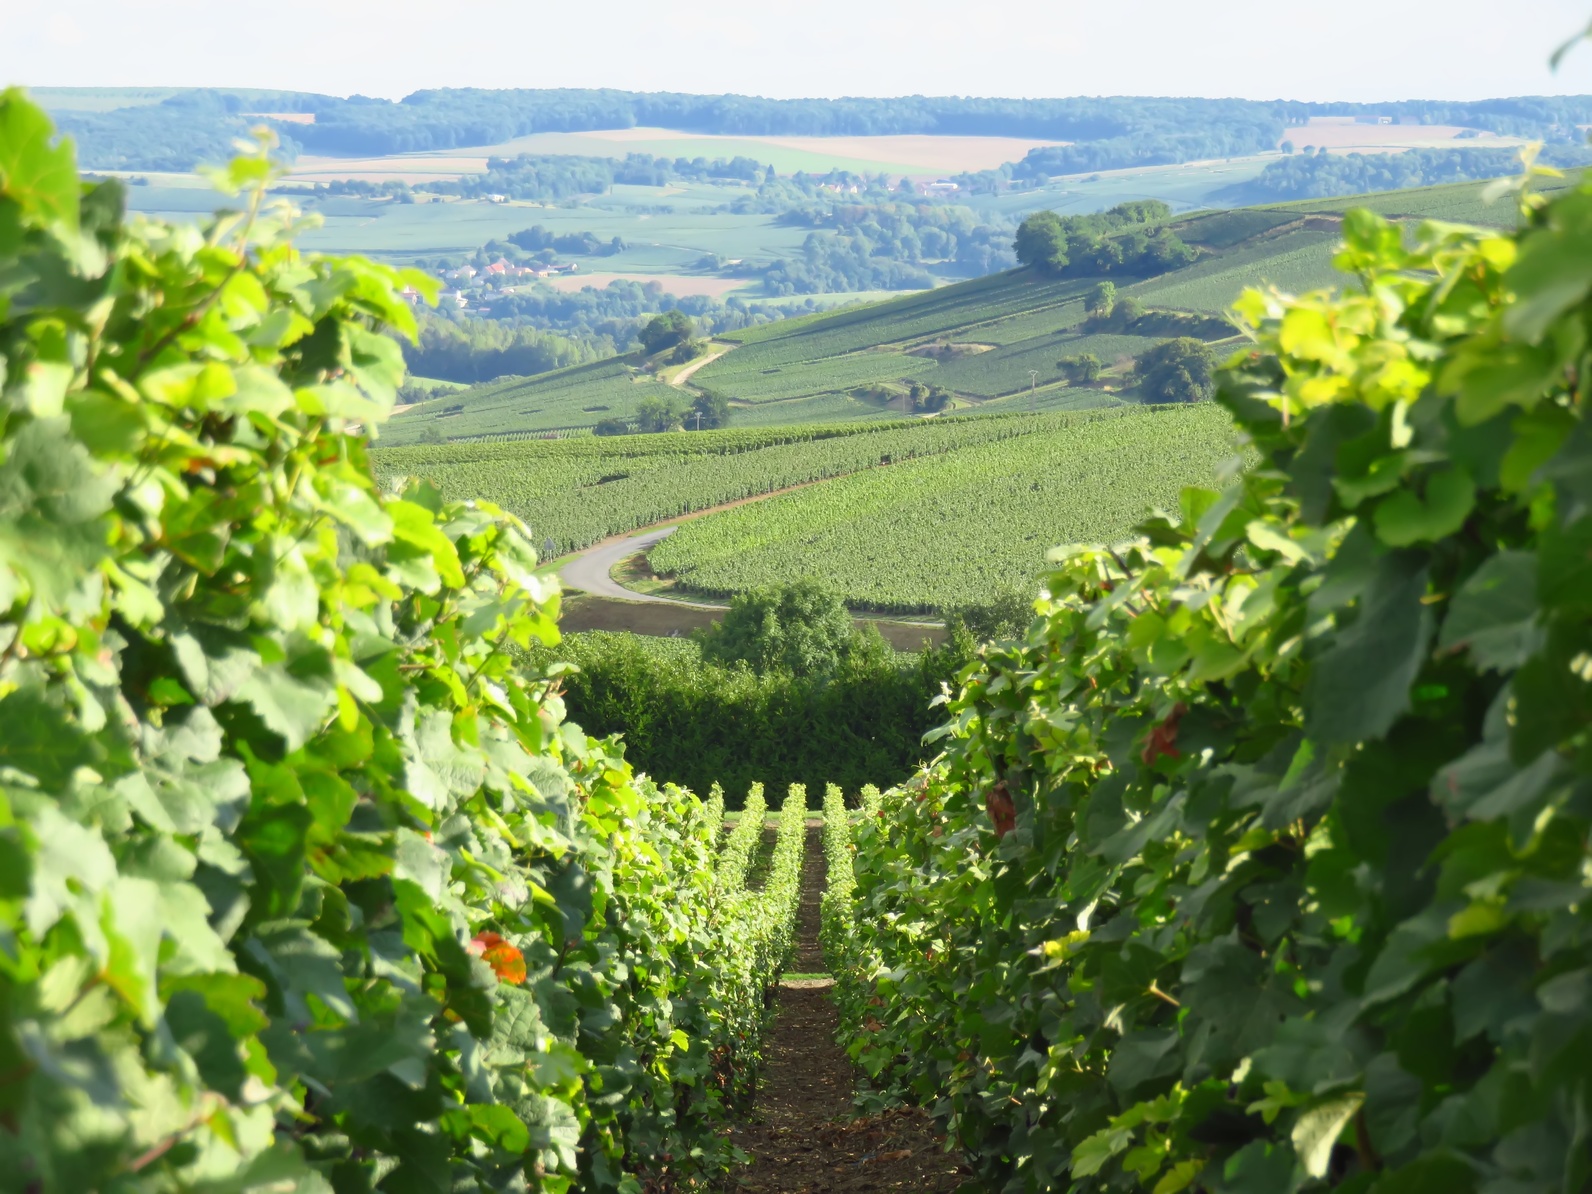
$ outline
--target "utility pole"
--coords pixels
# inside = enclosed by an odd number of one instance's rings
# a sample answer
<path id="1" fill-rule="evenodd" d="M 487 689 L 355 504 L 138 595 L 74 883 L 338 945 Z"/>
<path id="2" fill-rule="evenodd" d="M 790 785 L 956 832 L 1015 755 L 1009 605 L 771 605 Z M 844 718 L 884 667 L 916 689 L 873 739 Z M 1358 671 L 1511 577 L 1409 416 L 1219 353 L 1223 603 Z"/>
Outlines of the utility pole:
<path id="1" fill-rule="evenodd" d="M 1030 408 L 1032 414 L 1037 411 L 1037 370 L 1030 370 L 1031 378 L 1031 397 Z"/>

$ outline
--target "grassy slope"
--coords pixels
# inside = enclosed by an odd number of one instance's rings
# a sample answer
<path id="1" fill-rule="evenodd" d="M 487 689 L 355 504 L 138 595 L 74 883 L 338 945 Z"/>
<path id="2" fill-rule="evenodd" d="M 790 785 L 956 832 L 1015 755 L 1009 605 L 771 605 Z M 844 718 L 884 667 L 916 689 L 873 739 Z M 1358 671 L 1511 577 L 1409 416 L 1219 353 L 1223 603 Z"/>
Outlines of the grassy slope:
<path id="1" fill-rule="evenodd" d="M 1020 270 L 862 306 L 779 321 L 723 336 L 733 351 L 694 374 L 693 385 L 715 389 L 740 404 L 740 421 L 749 426 L 885 417 L 881 401 L 852 396 L 857 389 L 902 390 L 911 379 L 937 384 L 960 396 L 964 407 L 979 409 L 1075 409 L 1118 401 L 1106 389 L 1066 387 L 1059 361 L 1087 351 L 1118 367 L 1155 341 L 1141 337 L 1093 334 L 1079 328 L 1091 279 L 1044 279 Z M 1466 183 L 1375 195 L 1195 214 L 1177 226 L 1205 255 L 1186 269 L 1142 281 L 1118 280 L 1119 290 L 1151 307 L 1215 313 L 1226 309 L 1246 286 L 1271 285 L 1294 291 L 1338 284 L 1331 262 L 1338 213 L 1362 205 L 1392 216 L 1504 224 L 1514 217 L 1508 200 L 1484 203 L 1485 183 Z M 626 361 L 612 361 L 532 378 L 501 382 L 449 397 L 464 411 L 439 419 L 436 403 L 400 418 L 391 427 L 392 443 L 407 443 L 431 433 L 452 439 L 588 427 L 603 417 L 628 415 L 646 394 L 670 393 L 656 381 L 631 381 Z M 909 350 L 936 343 L 991 345 L 993 350 L 936 359 Z"/>

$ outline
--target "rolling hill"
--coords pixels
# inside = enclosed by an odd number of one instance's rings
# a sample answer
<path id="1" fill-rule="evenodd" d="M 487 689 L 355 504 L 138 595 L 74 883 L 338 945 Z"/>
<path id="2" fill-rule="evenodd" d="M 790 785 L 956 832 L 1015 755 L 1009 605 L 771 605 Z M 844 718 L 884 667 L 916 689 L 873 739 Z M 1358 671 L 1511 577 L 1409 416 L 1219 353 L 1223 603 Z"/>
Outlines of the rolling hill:
<path id="1" fill-rule="evenodd" d="M 636 353 L 529 378 L 507 378 L 429 402 L 395 419 L 383 433 L 391 445 L 585 432 L 603 418 L 627 419 L 647 397 L 685 398 L 698 389 L 711 389 L 731 399 L 736 425 L 757 426 L 901 417 L 908 385 L 916 381 L 948 391 L 957 413 L 1011 410 L 1067 410 L 1113 405 L 1135 397 L 1125 383 L 1126 368 L 1139 353 L 1170 336 L 1189 334 L 1216 341 L 1226 334 L 1219 317 L 1246 286 L 1273 285 L 1292 293 L 1341 283 L 1331 263 L 1343 211 L 1361 205 L 1409 223 L 1424 218 L 1503 225 L 1514 219 L 1507 200 L 1486 202 L 1486 184 L 1467 183 L 1374 195 L 1202 213 L 1177 219 L 1171 227 L 1201 255 L 1188 267 L 1136 282 L 1117 278 L 1119 296 L 1137 299 L 1152 316 L 1132 324 L 1086 322 L 1085 297 L 1099 278 L 1046 278 L 1027 270 L 1011 271 L 876 303 L 778 321 L 722 335 L 713 346 L 722 355 L 694 372 L 684 387 L 669 386 L 667 376 Z M 1068 385 L 1061 361 L 1083 353 L 1095 353 L 1107 368 L 1096 385 Z"/>

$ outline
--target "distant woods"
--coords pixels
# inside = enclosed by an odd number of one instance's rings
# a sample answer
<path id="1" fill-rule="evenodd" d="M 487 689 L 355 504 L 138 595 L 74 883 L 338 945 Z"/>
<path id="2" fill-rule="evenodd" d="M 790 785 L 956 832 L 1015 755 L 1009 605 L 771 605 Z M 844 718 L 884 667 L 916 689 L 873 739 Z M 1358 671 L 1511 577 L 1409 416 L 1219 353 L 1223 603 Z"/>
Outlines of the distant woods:
<path id="1" fill-rule="evenodd" d="M 155 104 L 99 112 L 59 111 L 59 126 L 78 141 L 85 164 L 101 169 L 188 170 L 200 162 L 225 160 L 231 140 L 267 112 L 313 114 L 313 124 L 278 122 L 287 152 L 360 156 L 489 145 L 532 134 L 653 126 L 700 133 L 748 136 L 921 134 L 1022 137 L 1071 143 L 1034 149 L 1022 162 L 963 177 L 987 189 L 1061 174 L 1242 155 L 1272 149 L 1291 127 L 1319 115 L 1394 119 L 1432 124 L 1452 124 L 1568 145 L 1578 141 L 1577 127 L 1592 123 L 1592 96 L 1530 97 L 1469 102 L 1417 101 L 1365 104 L 1128 97 L 1021 100 L 966 97 L 926 97 L 775 100 L 755 97 L 589 90 L 504 90 L 448 89 L 418 91 L 397 102 L 359 96 L 344 98 L 305 93 L 190 89 Z"/>
<path id="2" fill-rule="evenodd" d="M 1463 148 L 1459 149 L 1416 149 L 1398 153 L 1364 154 L 1295 153 L 1269 164 L 1257 177 L 1224 190 L 1222 199 L 1239 204 L 1255 204 L 1288 200 L 1331 197 L 1502 177 L 1520 172 L 1519 152 L 1509 148 Z M 1592 164 L 1592 150 L 1583 147 L 1549 146 L 1539 155 L 1538 162 L 1559 167 L 1583 167 Z"/>

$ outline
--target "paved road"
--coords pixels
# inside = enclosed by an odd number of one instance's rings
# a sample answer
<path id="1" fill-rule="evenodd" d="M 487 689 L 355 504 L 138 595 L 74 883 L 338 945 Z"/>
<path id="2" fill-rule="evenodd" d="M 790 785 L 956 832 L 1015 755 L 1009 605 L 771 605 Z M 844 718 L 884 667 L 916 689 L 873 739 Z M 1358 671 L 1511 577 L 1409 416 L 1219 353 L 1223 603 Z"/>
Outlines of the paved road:
<path id="1" fill-rule="evenodd" d="M 633 591 L 615 582 L 609 574 L 621 560 L 648 549 L 673 532 L 677 527 L 670 526 L 601 544 L 587 550 L 560 569 L 560 579 L 568 586 L 586 593 L 629 601 L 677 605 L 689 605 L 698 608 L 726 608 L 698 602 L 689 602 Z"/>

